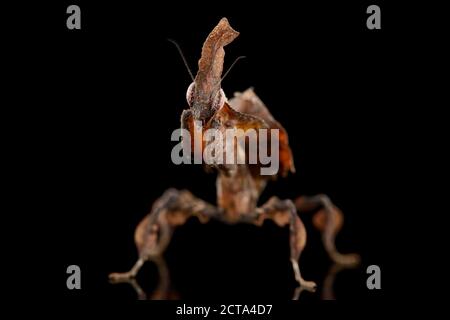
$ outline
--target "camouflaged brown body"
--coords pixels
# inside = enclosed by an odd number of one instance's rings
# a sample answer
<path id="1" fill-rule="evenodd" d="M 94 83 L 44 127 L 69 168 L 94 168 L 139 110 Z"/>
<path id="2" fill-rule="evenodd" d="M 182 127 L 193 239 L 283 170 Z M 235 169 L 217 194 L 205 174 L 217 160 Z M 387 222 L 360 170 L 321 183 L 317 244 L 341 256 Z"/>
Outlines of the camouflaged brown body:
<path id="1" fill-rule="evenodd" d="M 295 171 L 291 152 L 286 131 L 273 117 L 251 88 L 241 94 L 236 94 L 234 98 L 219 105 L 214 104 L 216 97 L 220 92 L 224 58 L 225 53 L 223 47 L 235 39 L 239 34 L 229 24 L 227 19 L 223 18 L 208 36 L 203 46 L 197 74 L 194 83 L 193 96 L 190 109 L 191 113 L 187 118 L 186 113 L 182 119 L 182 125 L 191 132 L 191 145 L 194 145 L 195 136 L 202 141 L 204 137 L 198 137 L 199 133 L 195 128 L 195 120 L 200 121 L 203 125 L 202 132 L 211 129 L 219 130 L 224 136 L 227 129 L 241 129 L 245 131 L 252 129 L 276 129 L 280 129 L 280 170 L 278 175 L 284 176 L 290 171 Z M 248 164 L 248 150 L 246 150 L 246 164 L 214 166 L 218 169 L 217 190 L 217 205 L 224 210 L 224 214 L 232 221 L 236 220 L 242 215 L 253 214 L 258 202 L 259 196 L 266 184 L 266 180 L 275 178 L 272 176 L 260 176 L 260 164 L 252 165 Z M 260 137 L 258 132 L 258 141 L 263 138 L 266 144 L 270 146 L 270 140 L 265 137 Z M 202 152 L 205 146 L 203 142 Z"/>
<path id="2" fill-rule="evenodd" d="M 135 239 L 139 257 L 134 266 L 127 272 L 110 274 L 110 279 L 115 282 L 128 281 L 133 285 L 133 279 L 146 260 L 156 260 L 160 275 L 167 278 L 167 269 L 161 261 L 162 254 L 170 241 L 175 227 L 184 224 L 189 217 L 198 217 L 200 222 L 205 223 L 211 218 L 230 223 L 249 223 L 261 226 L 266 219 L 270 219 L 280 226 L 289 225 L 290 257 L 296 281 L 306 290 L 314 290 L 316 286 L 314 282 L 304 280 L 301 274 L 298 261 L 306 243 L 306 230 L 296 211 L 312 211 L 317 213 L 313 218 L 313 224 L 321 231 L 324 247 L 333 262 L 343 265 L 356 265 L 360 256 L 353 254 L 342 254 L 337 251 L 334 240 L 343 223 L 343 213 L 324 195 L 299 197 L 295 202 L 272 197 L 264 205 L 257 207 L 258 199 L 268 180 L 296 171 L 286 131 L 273 117 L 265 105 L 251 89 L 236 94 L 231 100 L 227 100 L 221 88 L 224 54 L 223 47 L 235 39 L 239 33 L 232 29 L 227 19 L 223 18 L 206 39 L 199 62 L 199 69 L 194 81 L 188 88 L 187 99 L 190 108 L 183 111 L 181 118 L 181 127 L 189 131 L 191 138 L 190 144 L 195 145 L 194 140 L 201 141 L 201 151 L 205 148 L 203 133 L 207 130 L 213 128 L 223 133 L 227 129 L 241 129 L 245 131 L 251 129 L 279 129 L 279 171 L 272 176 L 264 176 L 260 174 L 261 164 L 219 164 L 213 165 L 218 171 L 217 186 L 217 207 L 191 195 L 190 191 L 171 189 L 167 190 L 154 204 L 150 212 L 136 228 Z M 257 134 L 258 142 L 270 144 L 270 139 Z M 164 280 L 159 288 L 167 294 L 168 283 Z M 249 150 L 245 148 L 245 160 L 249 159 Z M 135 289 L 140 296 L 141 290 L 134 284 Z"/>

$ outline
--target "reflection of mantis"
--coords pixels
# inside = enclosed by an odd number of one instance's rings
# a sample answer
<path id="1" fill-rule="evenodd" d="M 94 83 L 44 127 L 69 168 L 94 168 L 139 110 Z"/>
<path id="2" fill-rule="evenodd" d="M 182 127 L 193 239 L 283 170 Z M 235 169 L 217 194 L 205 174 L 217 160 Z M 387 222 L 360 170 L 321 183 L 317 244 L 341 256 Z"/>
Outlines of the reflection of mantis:
<path id="1" fill-rule="evenodd" d="M 356 266 L 355 264 L 351 265 L 350 265 L 333 264 L 329 269 L 327 274 L 323 282 L 322 293 L 322 297 L 320 297 L 324 300 L 335 300 L 334 287 L 334 285 L 336 277 L 341 271 L 353 268 L 357 267 Z"/>
<path id="2" fill-rule="evenodd" d="M 135 291 L 139 300 L 161 300 L 178 299 L 178 294 L 171 289 L 171 280 L 169 270 L 165 261 L 162 256 L 151 260 L 156 264 L 158 271 L 158 283 L 157 287 L 152 294 L 147 294 L 141 287 L 138 283 L 135 278 L 127 278 L 123 277 L 114 281 L 116 283 L 129 283 Z"/>
<path id="3" fill-rule="evenodd" d="M 343 217 L 341 212 L 326 196 L 302 197 L 294 202 L 273 197 L 261 207 L 257 207 L 257 201 L 267 182 L 279 175 L 284 176 L 295 171 L 292 154 L 286 131 L 273 117 L 263 103 L 251 89 L 235 95 L 231 100 L 227 100 L 221 86 L 224 57 L 224 48 L 240 34 L 233 29 L 224 17 L 209 35 L 203 46 L 197 74 L 189 88 L 187 94 L 188 109 L 183 111 L 181 118 L 181 127 L 189 131 L 192 137 L 200 135 L 200 141 L 204 141 L 202 137 L 204 132 L 209 129 L 215 129 L 223 133 L 226 129 L 241 129 L 245 131 L 251 129 L 279 129 L 279 153 L 280 169 L 275 176 L 264 176 L 260 174 L 261 163 L 253 164 L 231 164 L 213 163 L 208 165 L 218 170 L 217 187 L 217 207 L 197 198 L 187 191 L 168 190 L 155 202 L 151 211 L 138 226 L 135 233 L 135 240 L 140 257 L 129 272 L 109 274 L 112 281 L 133 278 L 146 260 L 154 259 L 161 256 L 170 241 L 174 228 L 183 224 L 190 216 L 197 216 L 202 223 L 212 218 L 228 223 L 244 222 L 262 225 L 265 219 L 270 219 L 280 226 L 290 225 L 290 257 L 296 279 L 303 288 L 314 290 L 316 283 L 302 279 L 298 262 L 306 243 L 306 230 L 296 211 L 319 211 L 314 218 L 314 224 L 321 231 L 324 245 L 329 255 L 334 262 L 342 264 L 353 264 L 359 260 L 358 255 L 342 255 L 335 249 L 334 238 L 342 225 Z M 241 153 L 247 153 L 246 160 L 250 151 L 240 149 Z M 198 128 L 198 123 L 202 124 L 201 132 Z M 212 140 L 212 144 L 220 142 Z M 258 135 L 259 140 L 264 138 Z M 200 147 L 205 148 L 205 143 Z"/>
<path id="4" fill-rule="evenodd" d="M 113 281 L 116 283 L 129 283 L 135 291 L 139 300 L 167 300 L 178 299 L 180 298 L 176 291 L 173 290 L 171 286 L 171 280 L 169 270 L 163 257 L 159 257 L 154 260 L 158 270 L 158 284 L 155 290 L 150 294 L 145 292 L 138 283 L 135 278 L 122 278 Z M 335 280 L 338 274 L 342 271 L 356 267 L 356 264 L 350 265 L 334 264 L 329 269 L 324 279 L 322 288 L 321 299 L 324 300 L 335 300 L 334 287 Z M 298 300 L 302 292 L 309 289 L 299 285 L 294 291 L 292 300 Z"/>

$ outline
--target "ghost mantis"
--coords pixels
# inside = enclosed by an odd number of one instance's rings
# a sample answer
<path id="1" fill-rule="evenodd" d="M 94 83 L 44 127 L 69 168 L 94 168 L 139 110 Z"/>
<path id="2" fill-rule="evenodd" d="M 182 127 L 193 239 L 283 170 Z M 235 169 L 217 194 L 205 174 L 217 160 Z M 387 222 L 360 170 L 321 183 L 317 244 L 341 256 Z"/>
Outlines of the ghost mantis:
<path id="1" fill-rule="evenodd" d="M 208 164 L 217 171 L 217 206 L 196 197 L 188 191 L 169 189 L 154 203 L 150 212 L 138 225 L 135 232 L 135 241 L 139 256 L 134 266 L 127 272 L 109 274 L 111 281 L 125 281 L 135 277 L 145 261 L 159 259 L 170 242 L 175 228 L 185 223 L 188 218 L 195 216 L 203 223 L 215 219 L 231 224 L 240 223 L 248 223 L 261 226 L 266 219 L 272 220 L 279 226 L 289 226 L 290 238 L 290 259 L 296 280 L 303 289 L 313 291 L 316 287 L 315 282 L 305 280 L 300 273 L 299 260 L 307 239 L 307 232 L 297 212 L 315 212 L 312 223 L 321 233 L 323 244 L 331 260 L 339 265 L 356 265 L 360 257 L 355 254 L 342 254 L 336 249 L 335 238 L 343 224 L 343 214 L 326 195 L 308 196 L 299 197 L 295 201 L 273 197 L 260 207 L 256 206 L 260 195 L 269 180 L 295 172 L 294 164 L 287 133 L 280 123 L 276 121 L 267 108 L 251 88 L 241 93 L 235 93 L 233 98 L 227 99 L 221 85 L 225 51 L 224 47 L 233 41 L 239 34 L 230 25 L 226 18 L 222 18 L 204 42 L 196 76 L 191 75 L 192 81 L 187 90 L 187 101 L 189 108 L 183 111 L 181 117 L 181 128 L 190 132 L 191 137 L 202 134 L 207 129 L 225 130 L 230 128 L 246 130 L 253 129 L 279 129 L 279 171 L 274 175 L 260 175 L 260 164 Z M 202 123 L 202 128 L 198 130 L 198 123 Z M 249 150 L 240 150 L 245 153 Z"/>

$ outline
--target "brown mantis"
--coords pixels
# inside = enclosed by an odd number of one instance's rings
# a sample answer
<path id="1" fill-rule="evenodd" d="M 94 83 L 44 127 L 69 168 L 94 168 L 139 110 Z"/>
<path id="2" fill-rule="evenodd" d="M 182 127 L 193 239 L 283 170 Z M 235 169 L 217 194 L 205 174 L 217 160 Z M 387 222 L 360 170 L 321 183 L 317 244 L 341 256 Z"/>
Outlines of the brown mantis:
<path id="1" fill-rule="evenodd" d="M 176 227 L 185 223 L 188 218 L 195 215 L 203 224 L 213 218 L 228 223 L 249 223 L 261 226 L 266 219 L 270 219 L 280 226 L 289 225 L 290 235 L 290 257 L 296 281 L 305 289 L 313 291 L 316 286 L 315 282 L 303 280 L 299 266 L 299 259 L 306 244 L 306 230 L 297 212 L 310 211 L 317 211 L 313 218 L 313 224 L 320 230 L 324 247 L 333 262 L 344 265 L 353 265 L 359 262 L 359 256 L 355 254 L 340 254 L 335 247 L 335 237 L 343 225 L 343 214 L 324 194 L 310 197 L 299 197 L 296 201 L 284 200 L 274 197 L 262 206 L 257 206 L 258 199 L 267 182 L 277 176 L 285 176 L 290 172 L 296 172 L 286 130 L 272 116 L 265 105 L 251 89 L 238 93 L 228 101 L 221 87 L 224 56 L 224 48 L 240 34 L 231 27 L 226 18 L 222 18 L 204 42 L 196 76 L 186 92 L 189 109 L 183 111 L 181 118 L 181 127 L 194 135 L 198 133 L 197 123 L 201 123 L 203 127 L 200 135 L 209 127 L 220 131 L 229 128 L 248 130 L 262 128 L 279 130 L 279 157 L 280 167 L 277 174 L 271 176 L 261 175 L 258 170 L 259 165 L 240 164 L 210 165 L 217 169 L 217 207 L 196 197 L 186 190 L 169 189 L 154 203 L 150 212 L 138 225 L 135 232 L 135 242 L 140 256 L 130 271 L 123 273 L 111 273 L 110 278 L 114 281 L 128 280 L 135 277 L 145 261 L 158 259 L 170 242 L 173 231 Z"/>

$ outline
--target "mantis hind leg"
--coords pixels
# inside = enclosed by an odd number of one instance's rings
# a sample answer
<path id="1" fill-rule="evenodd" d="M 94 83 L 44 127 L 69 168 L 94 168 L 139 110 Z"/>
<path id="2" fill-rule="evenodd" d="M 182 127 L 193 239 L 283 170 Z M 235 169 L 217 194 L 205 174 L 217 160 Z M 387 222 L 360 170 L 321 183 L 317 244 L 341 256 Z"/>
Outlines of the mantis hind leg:
<path id="1" fill-rule="evenodd" d="M 169 244 L 175 227 L 184 224 L 189 217 L 193 216 L 197 216 L 202 223 L 206 222 L 217 213 L 217 209 L 213 206 L 195 197 L 188 191 L 183 190 L 169 189 L 158 199 L 155 202 L 150 213 L 140 222 L 135 231 L 135 241 L 138 252 L 138 259 L 134 265 L 129 271 L 121 273 L 112 273 L 108 275 L 112 282 L 121 282 L 135 277 L 145 262 L 145 261 L 159 258 L 163 253 Z"/>
<path id="2" fill-rule="evenodd" d="M 306 244 L 306 230 L 301 220 L 297 214 L 297 211 L 294 204 L 291 200 L 281 200 L 276 197 L 271 197 L 268 202 L 261 207 L 257 209 L 257 216 L 254 223 L 261 226 L 265 219 L 272 219 L 277 225 L 282 226 L 289 225 L 290 229 L 290 257 L 296 281 L 297 281 L 303 289 L 310 291 L 314 291 L 316 287 L 316 283 L 312 281 L 305 281 L 302 276 L 299 265 L 299 258 Z"/>
<path id="3" fill-rule="evenodd" d="M 343 223 L 343 214 L 340 209 L 335 206 L 327 196 L 320 194 L 322 195 L 310 196 L 303 196 L 296 199 L 295 203 L 299 212 L 310 211 L 317 211 L 313 217 L 313 223 L 317 229 L 319 229 L 322 235 L 322 242 L 331 260 L 338 264 L 350 266 L 358 264 L 360 260 L 359 254 L 343 254 L 338 251 L 335 244 L 335 237 L 342 227 Z"/>

